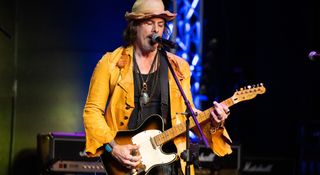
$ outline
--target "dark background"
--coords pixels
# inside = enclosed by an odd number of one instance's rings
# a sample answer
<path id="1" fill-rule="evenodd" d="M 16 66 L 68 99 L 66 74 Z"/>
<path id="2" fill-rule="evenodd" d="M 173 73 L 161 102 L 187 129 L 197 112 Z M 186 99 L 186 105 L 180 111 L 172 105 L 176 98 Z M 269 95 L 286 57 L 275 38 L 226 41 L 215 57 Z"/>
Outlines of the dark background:
<path id="1" fill-rule="evenodd" d="M 313 50 L 319 50 L 320 41 L 319 28 L 320 13 L 315 1 L 231 1 L 215 0 L 204 2 L 204 52 L 203 61 L 205 65 L 204 82 L 209 82 L 205 91 L 211 99 L 224 99 L 230 97 L 234 90 L 247 85 L 263 83 L 267 90 L 265 94 L 258 96 L 253 100 L 244 102 L 233 107 L 227 125 L 234 142 L 241 144 L 244 156 L 260 159 L 270 159 L 285 162 L 291 165 L 298 173 L 302 161 L 310 154 L 316 157 L 320 157 L 319 152 L 310 150 L 319 150 L 319 102 L 319 61 L 312 61 L 308 59 L 309 52 Z"/>
<path id="2" fill-rule="evenodd" d="M 316 4 L 316 0 L 294 1 L 285 0 L 281 1 L 238 1 L 208 0 L 204 2 L 203 35 L 203 69 L 202 93 L 209 96 L 210 102 L 203 102 L 203 108 L 209 107 L 212 100 L 222 100 L 231 96 L 235 90 L 248 85 L 263 83 L 267 90 L 265 94 L 258 96 L 254 99 L 231 106 L 231 114 L 226 125 L 234 144 L 240 144 L 243 158 L 269 159 L 274 161 L 283 160 L 289 164 L 291 169 L 298 173 L 302 157 L 307 153 L 303 148 L 310 145 L 312 149 L 319 149 L 319 136 L 313 133 L 319 133 L 318 117 L 319 79 L 320 60 L 312 61 L 308 59 L 308 53 L 313 50 L 320 52 L 320 37 L 319 33 L 320 9 Z M 130 11 L 133 0 L 105 1 L 45 0 L 20 1 L 0 0 L 0 7 L 0 80 L 0 174 L 8 174 L 8 165 L 15 167 L 15 171 L 22 171 L 26 174 L 36 174 L 34 161 L 38 159 L 36 152 L 36 134 L 55 131 L 72 132 L 83 132 L 82 111 L 86 96 L 92 71 L 96 63 L 105 52 L 113 50 L 122 43 L 122 31 L 126 24 L 123 18 L 125 11 Z M 311 127 L 316 129 L 306 138 L 303 133 L 303 129 L 307 130 Z M 16 81 L 17 89 L 12 88 Z"/>

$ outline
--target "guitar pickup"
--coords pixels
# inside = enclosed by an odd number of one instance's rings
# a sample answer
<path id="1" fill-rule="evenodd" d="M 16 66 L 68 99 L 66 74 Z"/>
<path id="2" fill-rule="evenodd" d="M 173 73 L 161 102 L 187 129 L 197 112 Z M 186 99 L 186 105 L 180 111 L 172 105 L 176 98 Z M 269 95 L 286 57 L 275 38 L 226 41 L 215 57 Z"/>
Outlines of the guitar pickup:
<path id="1" fill-rule="evenodd" d="M 150 137 L 150 141 L 152 145 L 153 149 L 156 149 L 156 145 L 157 146 L 155 142 L 155 139 L 152 137 Z"/>

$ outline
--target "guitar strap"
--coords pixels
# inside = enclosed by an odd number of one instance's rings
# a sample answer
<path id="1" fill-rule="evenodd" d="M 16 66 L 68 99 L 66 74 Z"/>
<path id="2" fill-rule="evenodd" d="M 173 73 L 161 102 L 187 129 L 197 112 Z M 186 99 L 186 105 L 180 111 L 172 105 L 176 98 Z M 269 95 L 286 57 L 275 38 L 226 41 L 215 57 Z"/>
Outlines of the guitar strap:
<path id="1" fill-rule="evenodd" d="M 168 76 L 168 67 L 167 62 L 165 56 L 161 51 L 160 58 L 160 82 L 161 88 L 160 86 L 161 92 L 161 111 L 165 126 L 167 125 L 168 116 L 169 112 L 169 95 L 168 91 L 169 89 Z"/>

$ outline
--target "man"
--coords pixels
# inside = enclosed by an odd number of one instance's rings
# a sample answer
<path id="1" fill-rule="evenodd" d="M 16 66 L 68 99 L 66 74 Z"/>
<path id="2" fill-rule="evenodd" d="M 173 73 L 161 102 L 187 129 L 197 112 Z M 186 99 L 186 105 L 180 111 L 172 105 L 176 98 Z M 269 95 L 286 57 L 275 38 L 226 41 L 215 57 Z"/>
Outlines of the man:
<path id="1" fill-rule="evenodd" d="M 129 142 L 120 143 L 121 139 L 117 139 L 116 134 L 120 131 L 138 129 L 146 119 L 154 119 L 152 114 L 156 114 L 161 115 L 166 129 L 170 128 L 179 124 L 185 122 L 185 116 L 181 114 L 187 110 L 185 103 L 164 58 L 167 57 L 192 107 L 194 107 L 190 90 L 190 72 L 188 63 L 180 57 L 168 52 L 160 51 L 160 45 L 152 41 L 152 37 L 155 34 L 161 37 L 166 31 L 166 22 L 174 19 L 176 15 L 164 9 L 164 5 L 162 0 L 137 0 L 132 7 L 132 12 L 127 12 L 125 15 L 128 25 L 124 33 L 125 45 L 105 54 L 97 64 L 91 79 L 88 95 L 83 114 L 86 137 L 86 151 L 88 156 L 103 156 L 105 166 L 112 166 L 110 171 L 107 167 L 108 174 L 116 173 L 111 170 L 134 170 L 133 172 L 144 163 L 141 154 L 143 144 L 137 145 Z M 222 156 L 231 153 L 230 145 L 231 141 L 223 125 L 225 120 L 229 114 L 229 110 L 227 106 L 214 102 L 211 114 L 211 121 L 201 124 L 203 131 L 213 150 L 217 155 Z M 174 163 L 167 165 L 159 165 L 154 168 L 147 170 L 150 174 L 176 174 L 180 164 Z M 184 134 L 174 138 L 173 141 L 178 157 L 186 147 Z M 185 162 L 180 160 L 182 172 L 184 170 Z M 168 150 L 172 151 L 172 147 L 168 146 Z M 197 109 L 193 108 L 196 112 L 201 113 Z M 191 175 L 195 171 L 191 168 Z M 148 142 L 149 138 L 144 138 Z"/>

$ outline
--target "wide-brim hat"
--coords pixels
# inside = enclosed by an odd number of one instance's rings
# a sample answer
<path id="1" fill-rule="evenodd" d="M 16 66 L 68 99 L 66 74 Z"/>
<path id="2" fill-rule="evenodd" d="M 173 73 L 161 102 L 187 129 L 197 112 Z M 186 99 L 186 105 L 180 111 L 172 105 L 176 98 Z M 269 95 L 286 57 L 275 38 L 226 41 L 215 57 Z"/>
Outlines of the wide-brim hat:
<path id="1" fill-rule="evenodd" d="M 125 17 L 128 21 L 133 20 L 137 20 L 146 19 L 154 17 L 160 17 L 166 20 L 166 21 L 170 21 L 174 19 L 176 17 L 176 13 L 172 13 L 164 8 L 164 4 L 163 4 L 162 0 L 136 0 L 132 7 L 132 12 L 126 12 Z"/>

